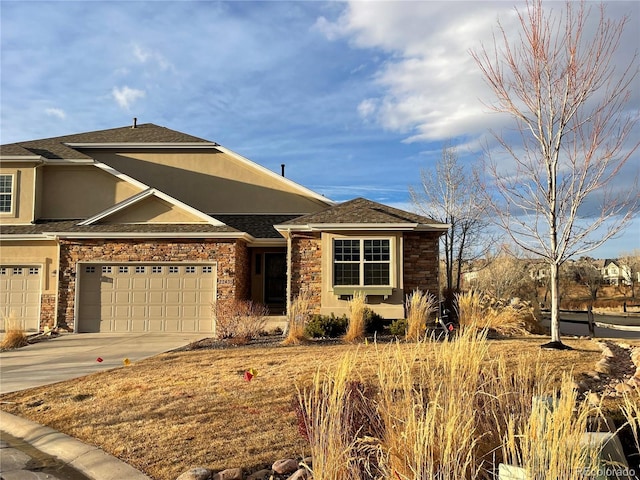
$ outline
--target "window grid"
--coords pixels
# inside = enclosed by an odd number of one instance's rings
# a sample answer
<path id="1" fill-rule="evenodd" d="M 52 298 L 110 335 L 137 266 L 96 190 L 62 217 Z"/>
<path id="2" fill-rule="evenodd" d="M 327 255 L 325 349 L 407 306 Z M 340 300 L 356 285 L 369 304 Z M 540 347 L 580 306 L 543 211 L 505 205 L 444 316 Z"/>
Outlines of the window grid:
<path id="1" fill-rule="evenodd" d="M 1 268 L 0 269 L 0 275 L 6 275 L 7 273 L 7 268 L 3 267 Z"/>
<path id="2" fill-rule="evenodd" d="M 139 274 L 141 273 L 145 273 L 146 271 L 146 270 L 145 266 L 136 266 L 135 269 L 135 273 Z"/>
<path id="3" fill-rule="evenodd" d="M 178 273 L 179 271 L 179 267 L 175 266 L 169 266 L 169 273 Z"/>
<path id="4" fill-rule="evenodd" d="M 39 268 L 37 267 L 30 267 L 29 270 L 29 275 L 37 275 L 39 272 Z"/>
<path id="5" fill-rule="evenodd" d="M 110 266 L 102 266 L 102 273 L 112 273 L 112 267 Z"/>
<path id="6" fill-rule="evenodd" d="M 212 273 L 212 267 L 210 266 L 203 266 L 202 269 L 202 273 Z"/>
<path id="7" fill-rule="evenodd" d="M 85 273 L 95 273 L 96 269 L 95 266 L 85 266 Z"/>
<path id="8" fill-rule="evenodd" d="M 196 267 L 194 266 L 186 266 L 185 269 L 185 273 L 195 273 L 196 271 Z"/>
<path id="9" fill-rule="evenodd" d="M 334 239 L 334 286 L 390 286 L 390 266 L 391 262 L 390 239 Z"/>
<path id="10" fill-rule="evenodd" d="M 16 275 L 21 275 L 23 273 L 23 269 L 20 267 L 15 267 L 17 268 L 13 268 L 13 274 Z"/>
<path id="11" fill-rule="evenodd" d="M 0 175 L 0 213 L 11 213 L 12 209 L 13 191 L 13 175 L 9 174 Z"/>
<path id="12" fill-rule="evenodd" d="M 128 273 L 129 269 L 129 267 L 127 266 L 119 266 L 118 271 L 120 273 Z"/>
<path id="13" fill-rule="evenodd" d="M 152 273 L 162 273 L 162 266 L 152 266 Z"/>

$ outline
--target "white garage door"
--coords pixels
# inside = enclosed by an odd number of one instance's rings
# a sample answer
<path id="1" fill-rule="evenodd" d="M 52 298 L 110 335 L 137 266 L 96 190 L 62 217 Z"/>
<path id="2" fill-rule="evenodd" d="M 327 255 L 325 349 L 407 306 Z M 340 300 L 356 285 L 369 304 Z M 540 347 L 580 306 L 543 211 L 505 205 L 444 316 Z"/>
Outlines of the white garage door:
<path id="1" fill-rule="evenodd" d="M 212 304 L 215 298 L 216 274 L 215 265 L 198 263 L 138 264 L 128 263 L 124 264 L 80 264 L 77 269 L 80 273 L 77 316 L 79 332 L 176 332 L 211 333 L 213 329 Z"/>
<path id="2" fill-rule="evenodd" d="M 3 315 L 0 319 L 0 329 L 5 330 L 7 319 L 12 319 L 19 323 L 20 327 L 26 331 L 38 331 L 40 320 L 41 276 L 41 266 L 0 266 L 0 311 Z"/>

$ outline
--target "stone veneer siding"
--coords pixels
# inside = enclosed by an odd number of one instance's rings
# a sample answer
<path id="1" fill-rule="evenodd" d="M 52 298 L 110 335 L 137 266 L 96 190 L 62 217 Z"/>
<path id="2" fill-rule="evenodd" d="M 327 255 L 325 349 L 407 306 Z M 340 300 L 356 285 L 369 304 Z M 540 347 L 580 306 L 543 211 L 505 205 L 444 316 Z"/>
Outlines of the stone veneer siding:
<path id="1" fill-rule="evenodd" d="M 75 303 L 76 277 L 76 267 L 78 262 L 98 261 L 108 263 L 133 262 L 184 262 L 213 261 L 217 262 L 217 299 L 240 298 L 247 298 L 250 287 L 249 270 L 249 255 L 247 245 L 242 240 L 192 239 L 155 239 L 143 241 L 137 240 L 118 240 L 88 239 L 78 241 L 60 240 L 59 298 L 58 307 L 58 325 L 73 330 Z"/>
<path id="2" fill-rule="evenodd" d="M 403 282 L 405 295 L 417 289 L 439 296 L 439 240 L 440 234 L 433 232 L 409 232 L 403 234 Z"/>
<path id="3" fill-rule="evenodd" d="M 56 294 L 41 294 L 40 315 L 40 331 L 43 331 L 45 326 L 53 327 L 55 324 L 55 316 Z"/>
<path id="4" fill-rule="evenodd" d="M 310 294 L 310 306 L 313 313 L 319 313 L 321 308 L 322 278 L 322 255 L 321 240 L 320 236 L 295 234 L 291 242 L 291 302 L 300 292 L 306 292 Z"/>

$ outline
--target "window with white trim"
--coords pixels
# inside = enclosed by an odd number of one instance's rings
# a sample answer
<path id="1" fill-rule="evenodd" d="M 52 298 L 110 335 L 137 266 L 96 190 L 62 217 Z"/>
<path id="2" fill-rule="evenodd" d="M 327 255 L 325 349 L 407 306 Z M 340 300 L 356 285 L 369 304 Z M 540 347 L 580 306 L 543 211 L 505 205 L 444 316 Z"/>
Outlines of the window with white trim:
<path id="1" fill-rule="evenodd" d="M 333 239 L 334 286 L 391 286 L 391 250 L 390 239 Z"/>
<path id="2" fill-rule="evenodd" d="M 2 174 L 0 177 L 0 213 L 11 213 L 13 210 L 14 179 L 14 175 L 10 174 Z"/>

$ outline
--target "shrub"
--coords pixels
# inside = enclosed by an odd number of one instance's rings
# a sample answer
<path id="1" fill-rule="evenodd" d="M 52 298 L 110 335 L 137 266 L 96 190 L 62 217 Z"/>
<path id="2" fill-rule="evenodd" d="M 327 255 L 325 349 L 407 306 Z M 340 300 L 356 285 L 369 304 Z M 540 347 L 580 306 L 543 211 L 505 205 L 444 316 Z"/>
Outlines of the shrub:
<path id="1" fill-rule="evenodd" d="M 0 345 L 0 349 L 7 350 L 14 349 L 22 347 L 28 344 L 26 335 L 20 321 L 15 318 L 15 313 L 11 311 L 9 317 L 4 317 L 4 325 L 5 335 Z"/>
<path id="2" fill-rule="evenodd" d="M 370 334 L 378 333 L 382 332 L 389 322 L 385 320 L 382 316 L 377 313 L 369 308 L 367 308 L 365 312 L 365 333 Z"/>
<path id="3" fill-rule="evenodd" d="M 293 302 L 291 303 L 288 314 L 289 317 L 288 322 L 287 335 L 282 344 L 289 345 L 299 344 L 305 340 L 305 327 L 309 320 L 310 314 L 310 295 L 306 291 L 296 296 Z"/>
<path id="4" fill-rule="evenodd" d="M 540 328 L 535 317 L 534 310 L 527 302 L 514 303 L 493 298 L 487 295 L 482 296 L 478 293 L 473 291 L 456 295 L 456 306 L 460 327 L 472 326 L 484 329 L 490 329 L 504 335 L 523 335 L 529 333 L 538 333 Z"/>
<path id="5" fill-rule="evenodd" d="M 216 323 L 215 326 L 216 337 L 223 339 L 233 339 L 237 342 L 247 341 L 258 337 L 264 330 L 266 322 L 265 318 L 268 314 L 268 308 L 264 305 L 251 302 L 253 301 L 233 299 L 226 299 L 224 300 L 219 300 L 213 304 L 213 311 Z"/>
<path id="6" fill-rule="evenodd" d="M 365 314 L 367 309 L 366 302 L 366 295 L 362 292 L 355 292 L 352 298 L 349 302 L 349 322 L 347 331 L 344 337 L 345 342 L 354 342 L 363 339 L 365 334 Z"/>
<path id="7" fill-rule="evenodd" d="M 407 332 L 407 319 L 397 319 L 392 322 L 390 326 L 390 334 L 397 336 L 405 336 Z"/>
<path id="8" fill-rule="evenodd" d="M 329 316 L 316 314 L 311 317 L 305 328 L 304 332 L 307 337 L 314 338 L 324 338 L 322 337 L 335 338 L 340 337 L 346 333 L 348 323 L 348 319 L 345 314 L 337 318 L 333 313 Z"/>
<path id="9" fill-rule="evenodd" d="M 417 341 L 425 334 L 427 321 L 437 310 L 438 306 L 437 298 L 428 292 L 423 292 L 418 289 L 411 294 L 407 296 L 406 304 L 407 314 L 407 329 L 406 336 L 407 340 Z"/>

